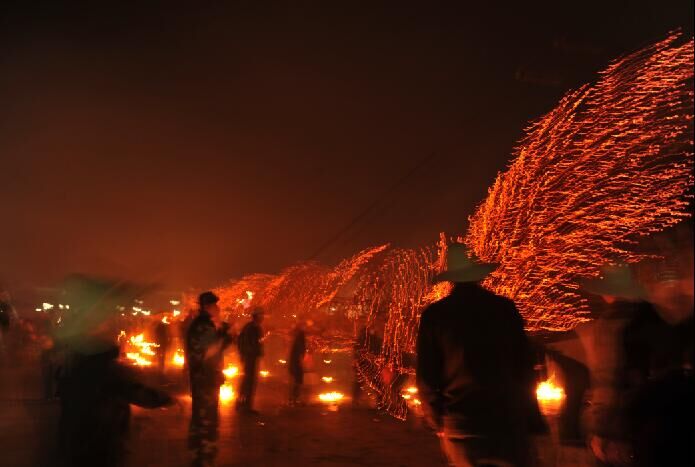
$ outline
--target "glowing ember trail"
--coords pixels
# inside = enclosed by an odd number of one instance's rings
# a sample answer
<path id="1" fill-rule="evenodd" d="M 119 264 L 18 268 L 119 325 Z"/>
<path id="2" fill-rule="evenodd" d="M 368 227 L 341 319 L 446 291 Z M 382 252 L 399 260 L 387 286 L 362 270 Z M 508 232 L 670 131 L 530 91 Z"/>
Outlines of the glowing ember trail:
<path id="1" fill-rule="evenodd" d="M 612 63 L 593 87 L 588 85 L 566 95 L 555 109 L 532 125 L 519 144 L 511 167 L 497 178 L 484 201 L 471 218 L 467 235 L 453 240 L 466 243 L 483 261 L 501 264 L 483 285 L 500 294 L 514 299 L 525 318 L 529 330 L 568 330 L 588 318 L 588 308 L 578 291 L 578 279 L 596 276 L 601 266 L 610 260 L 637 261 L 641 257 L 630 250 L 637 239 L 677 223 L 688 215 L 689 190 L 693 183 L 693 43 L 675 34 L 665 40 Z M 220 306 L 227 315 L 247 316 L 244 306 L 249 300 L 278 316 L 298 319 L 318 313 L 352 320 L 359 341 L 369 329 L 369 342 L 356 349 L 351 342 L 341 346 L 330 345 L 324 352 L 355 353 L 360 381 L 378 396 L 380 408 L 399 418 L 405 418 L 409 406 L 421 404 L 412 391 L 399 388 L 415 374 L 415 344 L 421 311 L 429 304 L 448 295 L 451 283 L 432 284 L 433 276 L 443 270 L 447 244 L 451 241 L 442 234 L 438 242 L 416 249 L 402 249 L 384 245 L 366 249 L 332 268 L 311 262 L 292 265 L 276 275 L 251 274 L 214 290 L 221 297 Z M 195 296 L 189 296 L 185 302 L 195 307 Z M 325 365 L 332 360 L 323 356 Z"/>
<path id="2" fill-rule="evenodd" d="M 532 125 L 516 151 L 516 157 L 509 169 L 498 176 L 486 199 L 471 218 L 465 242 L 482 260 L 500 264 L 500 268 L 483 284 L 490 289 L 515 301 L 531 329 L 566 330 L 587 319 L 587 305 L 578 293 L 577 279 L 598 276 L 600 266 L 610 261 L 634 262 L 641 258 L 629 250 L 637 239 L 675 224 L 687 216 L 688 192 L 693 183 L 693 39 L 683 43 L 677 33 L 665 40 L 612 63 L 594 86 L 585 86 L 567 95 L 555 109 Z"/>
<path id="3" fill-rule="evenodd" d="M 150 366 L 153 364 L 151 358 L 156 355 L 154 348 L 156 348 L 160 345 L 146 341 L 143 333 L 127 338 L 125 331 L 121 331 L 117 339 L 119 343 L 125 345 L 125 358 L 132 364 L 136 366 Z"/>

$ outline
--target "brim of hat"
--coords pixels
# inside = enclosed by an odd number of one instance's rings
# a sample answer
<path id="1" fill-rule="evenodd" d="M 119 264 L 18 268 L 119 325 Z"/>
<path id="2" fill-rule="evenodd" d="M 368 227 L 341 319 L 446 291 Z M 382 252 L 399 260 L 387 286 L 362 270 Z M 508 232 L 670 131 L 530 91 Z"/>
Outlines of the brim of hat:
<path id="1" fill-rule="evenodd" d="M 646 297 L 646 293 L 644 289 L 637 284 L 619 285 L 609 283 L 602 279 L 590 279 L 580 282 L 580 288 L 585 292 L 602 296 L 611 296 L 626 299 L 642 299 Z"/>
<path id="2" fill-rule="evenodd" d="M 499 267 L 497 264 L 479 264 L 462 269 L 445 271 L 437 275 L 433 278 L 433 283 L 438 283 L 447 281 L 450 282 L 456 282 L 460 283 L 465 282 L 478 282 L 484 279 Z"/>

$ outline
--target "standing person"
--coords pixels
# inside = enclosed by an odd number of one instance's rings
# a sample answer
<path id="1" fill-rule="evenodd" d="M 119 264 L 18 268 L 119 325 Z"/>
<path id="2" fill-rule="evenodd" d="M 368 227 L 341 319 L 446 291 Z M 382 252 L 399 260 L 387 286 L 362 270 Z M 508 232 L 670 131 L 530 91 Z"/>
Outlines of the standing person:
<path id="1" fill-rule="evenodd" d="M 228 332 L 229 327 L 227 323 L 216 324 L 220 319 L 219 299 L 214 293 L 207 291 L 199 296 L 199 311 L 188 328 L 186 336 L 186 360 L 188 365 L 192 404 L 192 413 L 189 431 L 189 447 L 193 452 L 193 466 L 212 466 L 217 453 L 218 422 L 219 388 L 224 383 L 223 366 L 223 351 L 231 344 L 232 339 Z"/>
<path id="2" fill-rule="evenodd" d="M 307 352 L 306 341 L 306 324 L 301 320 L 296 326 L 288 360 L 288 367 L 291 380 L 290 382 L 289 405 L 295 405 L 299 404 L 300 400 L 301 389 L 303 384 L 304 374 L 303 360 Z"/>
<path id="3" fill-rule="evenodd" d="M 665 317 L 675 316 L 646 301 L 650 294 L 637 279 L 628 265 L 603 266 L 600 279 L 587 280 L 582 283 L 583 290 L 602 298 L 597 306 L 600 316 L 592 323 L 579 327 L 577 331 L 586 350 L 591 378 L 591 387 L 586 414 L 589 448 L 600 466 L 618 466 L 623 465 L 642 466 L 659 465 L 680 466 L 693 465 L 693 430 L 690 418 L 693 408 L 692 398 L 693 380 L 687 348 L 692 348 L 692 319 L 679 322 L 668 322 Z M 649 287 L 659 287 L 658 282 Z"/>
<path id="4" fill-rule="evenodd" d="M 260 308 L 255 308 L 252 313 L 252 320 L 243 327 L 239 335 L 238 346 L 243 366 L 244 374 L 241 381 L 239 391 L 239 395 L 236 406 L 237 410 L 252 414 L 259 414 L 253 408 L 253 399 L 258 377 L 258 359 L 263 356 L 263 351 L 262 338 L 263 334 L 261 324 L 264 318 L 264 311 Z"/>
<path id="5" fill-rule="evenodd" d="M 455 285 L 450 295 L 426 308 L 422 314 L 417 342 L 417 383 L 428 422 L 438 432 L 444 452 L 453 466 L 526 466 L 530 464 L 529 440 L 532 429 L 540 430 L 545 427 L 536 402 L 533 352 L 524 332 L 523 321 L 513 302 L 487 291 L 479 284 L 495 267 L 474 262 L 463 245 L 455 244 L 449 247 L 447 255 L 448 270 L 436 277 L 436 281 L 452 281 Z"/>
<path id="6" fill-rule="evenodd" d="M 171 339 L 170 332 L 170 326 L 164 317 L 162 320 L 158 322 L 155 328 L 155 336 L 157 343 L 159 346 L 157 350 L 157 361 L 160 372 L 163 373 L 165 368 L 166 357 L 168 353 Z"/>
<path id="7" fill-rule="evenodd" d="M 120 466 L 125 463 L 131 404 L 146 408 L 157 408 L 174 404 L 174 400 L 166 393 L 146 386 L 139 382 L 132 370 L 118 362 L 119 348 L 102 338 L 81 338 L 68 341 L 68 364 L 58 383 L 58 392 L 61 408 L 59 427 L 59 465 L 66 467 Z"/>
<path id="8" fill-rule="evenodd" d="M 16 321 L 17 315 L 12 305 L 9 292 L 5 291 L 0 288 L 0 364 L 6 360 L 8 351 L 8 339 L 10 327 L 13 321 Z"/>
<path id="9" fill-rule="evenodd" d="M 117 282 L 76 275 L 67 278 L 63 286 L 67 302 L 70 306 L 71 313 L 54 331 L 57 349 L 60 354 L 57 390 L 61 409 L 58 434 L 59 438 L 57 457 L 40 465 L 52 465 L 54 461 L 63 467 L 121 466 L 125 463 L 131 404 L 147 408 L 165 407 L 175 403 L 174 399 L 164 392 L 146 386 L 139 381 L 133 370 L 118 361 L 119 349 L 113 342 L 113 335 L 110 323 L 118 304 L 130 302 L 144 291 L 146 287 L 121 281 Z"/>

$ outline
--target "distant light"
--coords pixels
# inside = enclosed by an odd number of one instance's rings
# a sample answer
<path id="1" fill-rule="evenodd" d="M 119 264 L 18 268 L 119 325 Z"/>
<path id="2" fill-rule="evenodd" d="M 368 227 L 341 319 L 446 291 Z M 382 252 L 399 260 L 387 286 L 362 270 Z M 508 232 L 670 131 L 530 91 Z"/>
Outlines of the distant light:
<path id="1" fill-rule="evenodd" d="M 48 310 L 54 308 L 54 305 L 46 302 L 45 301 L 42 305 L 42 306 L 44 310 Z"/>
<path id="2" fill-rule="evenodd" d="M 238 367 L 230 365 L 228 367 L 223 370 L 223 373 L 226 378 L 232 378 L 238 375 L 239 371 Z"/>

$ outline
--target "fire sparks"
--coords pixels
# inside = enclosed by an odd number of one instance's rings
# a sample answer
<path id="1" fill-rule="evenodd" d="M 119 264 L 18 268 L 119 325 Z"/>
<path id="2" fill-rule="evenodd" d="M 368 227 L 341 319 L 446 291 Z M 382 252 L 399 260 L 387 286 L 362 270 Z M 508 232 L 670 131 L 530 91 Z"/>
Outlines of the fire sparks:
<path id="1" fill-rule="evenodd" d="M 344 397 L 342 393 L 333 391 L 335 392 L 331 392 L 319 394 L 319 400 L 325 403 L 336 403 L 341 401 Z"/>
<path id="2" fill-rule="evenodd" d="M 133 365 L 140 366 L 151 366 L 152 362 L 151 357 L 156 355 L 154 348 L 159 347 L 158 344 L 146 341 L 143 333 L 133 336 L 131 336 L 128 340 L 125 331 L 121 331 L 118 337 L 118 343 L 125 343 L 127 350 L 125 354 L 126 359 L 130 361 Z"/>
<path id="3" fill-rule="evenodd" d="M 233 378 L 239 375 L 239 371 L 238 367 L 232 365 L 228 365 L 223 371 L 224 376 L 227 378 Z"/>
<path id="4" fill-rule="evenodd" d="M 634 262 L 642 258 L 631 250 L 635 240 L 675 224 L 688 215 L 688 192 L 693 183 L 692 135 L 693 131 L 693 40 L 683 42 L 675 33 L 667 39 L 614 62 L 603 72 L 598 82 L 568 94 L 555 109 L 532 125 L 518 147 L 515 160 L 506 172 L 498 176 L 486 199 L 471 218 L 465 242 L 482 260 L 500 264 L 499 269 L 484 282 L 486 287 L 515 301 L 531 329 L 566 330 L 587 319 L 588 306 L 578 292 L 578 279 L 598 276 L 600 266 L 610 261 Z"/>
<path id="5" fill-rule="evenodd" d="M 334 380 L 334 378 L 329 376 L 324 376 L 323 378 L 322 376 L 322 381 L 326 383 L 332 383 Z"/>

